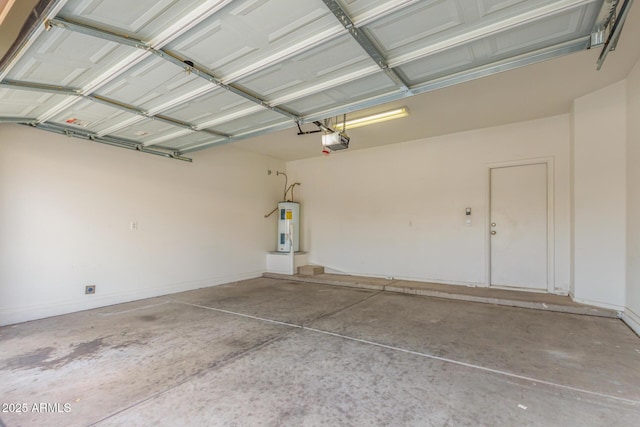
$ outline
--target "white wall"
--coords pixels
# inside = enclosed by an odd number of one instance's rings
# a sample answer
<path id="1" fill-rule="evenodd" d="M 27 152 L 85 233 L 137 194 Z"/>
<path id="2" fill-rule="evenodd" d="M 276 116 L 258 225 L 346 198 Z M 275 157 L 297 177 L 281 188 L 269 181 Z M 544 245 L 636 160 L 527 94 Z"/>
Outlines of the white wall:
<path id="1" fill-rule="evenodd" d="M 623 310 L 625 305 L 626 233 L 626 107 L 625 80 L 575 100 L 573 107 L 573 138 L 572 142 L 573 162 L 573 235 L 574 299 L 580 302 Z"/>
<path id="2" fill-rule="evenodd" d="M 627 174 L 627 239 L 626 300 L 625 319 L 640 335 L 640 206 L 640 62 L 638 62 L 627 79 Z"/>
<path id="3" fill-rule="evenodd" d="M 142 298 L 213 285 L 260 275 L 265 270 L 265 252 L 275 248 L 275 220 L 262 217 L 281 199 L 282 182 L 273 175 L 267 178 L 267 169 L 283 169 L 285 164 L 271 158 L 225 146 L 196 153 L 192 164 L 83 141 L 14 125 L 0 125 L 0 324 L 12 323 Z M 83 295 L 86 283 L 98 286 L 96 295 Z M 132 231 L 129 224 L 134 220 L 138 222 L 138 230 Z"/>
<path id="4" fill-rule="evenodd" d="M 566 293 L 569 288 L 570 199 L 569 192 L 570 177 L 569 162 L 570 120 L 569 114 L 545 119 L 455 134 L 364 150 L 336 153 L 327 158 L 314 158 L 287 163 L 287 169 L 291 178 L 302 183 L 300 190 L 302 205 L 302 249 L 310 251 L 310 261 L 343 273 L 462 284 L 486 284 L 487 164 L 553 156 L 555 163 L 555 286 Z M 472 207 L 472 227 L 465 226 L 465 207 Z"/>
<path id="5" fill-rule="evenodd" d="M 640 65 L 636 65 L 627 80 L 575 100 L 572 114 L 375 148 L 287 163 L 290 179 L 303 183 L 295 193 L 302 198 L 302 249 L 310 251 L 311 261 L 343 273 L 465 284 L 486 284 L 486 174 L 487 164 L 553 156 L 555 167 L 555 286 L 567 292 L 573 275 L 573 295 L 578 301 L 623 310 L 627 321 L 640 332 L 640 225 L 634 220 L 640 213 Z M 281 198 L 282 180 L 265 174 L 267 169 L 284 170 L 283 162 L 228 146 L 195 153 L 193 165 L 50 134 L 14 125 L 0 125 L 0 325 L 201 287 L 257 276 L 265 270 L 265 252 L 274 249 L 275 218 L 262 218 Z M 97 284 L 98 294 L 88 297 L 83 294 L 85 284 Z M 473 208 L 473 226 L 465 226 L 464 208 Z M 140 225 L 136 232 L 129 229 L 133 219 Z"/>

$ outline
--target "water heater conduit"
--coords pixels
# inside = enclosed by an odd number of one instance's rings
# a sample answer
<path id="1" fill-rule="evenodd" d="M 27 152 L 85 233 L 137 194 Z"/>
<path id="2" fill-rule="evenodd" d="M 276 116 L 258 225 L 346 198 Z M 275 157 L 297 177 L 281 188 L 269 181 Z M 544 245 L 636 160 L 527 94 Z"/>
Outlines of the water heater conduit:
<path id="1" fill-rule="evenodd" d="M 276 176 L 283 175 L 285 178 L 285 183 L 283 196 L 282 201 L 285 202 L 294 202 L 294 190 L 295 186 L 301 185 L 298 181 L 288 186 L 288 177 L 285 172 L 276 171 Z M 274 209 L 264 216 L 266 218 L 270 217 L 274 213 L 278 210 L 277 205 Z M 291 191 L 291 199 L 287 201 L 287 194 Z M 272 173 L 270 169 L 268 172 L 269 176 Z"/>
<path id="2" fill-rule="evenodd" d="M 283 175 L 285 178 L 284 190 L 283 197 L 282 201 L 286 201 L 286 197 L 288 181 L 288 177 L 285 172 L 276 171 L 276 176 Z"/>

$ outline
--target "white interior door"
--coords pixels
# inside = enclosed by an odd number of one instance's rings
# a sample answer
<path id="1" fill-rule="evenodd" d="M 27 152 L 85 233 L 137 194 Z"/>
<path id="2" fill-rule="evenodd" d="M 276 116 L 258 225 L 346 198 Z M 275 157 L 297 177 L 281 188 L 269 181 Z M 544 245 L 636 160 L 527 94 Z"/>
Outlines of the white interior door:
<path id="1" fill-rule="evenodd" d="M 509 287 L 539 290 L 547 290 L 548 283 L 547 266 L 548 236 L 547 205 L 548 201 L 547 182 L 547 163 L 492 168 L 490 172 L 490 194 L 491 200 L 490 229 L 491 251 L 490 274 L 492 286 Z"/>

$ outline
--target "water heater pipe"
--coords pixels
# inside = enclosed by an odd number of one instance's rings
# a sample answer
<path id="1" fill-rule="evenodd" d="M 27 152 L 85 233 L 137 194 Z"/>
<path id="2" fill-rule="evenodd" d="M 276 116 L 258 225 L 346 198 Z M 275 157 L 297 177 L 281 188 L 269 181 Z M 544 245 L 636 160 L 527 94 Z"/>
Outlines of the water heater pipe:
<path id="1" fill-rule="evenodd" d="M 277 176 L 282 175 L 284 175 L 285 179 L 284 191 L 283 196 L 283 201 L 286 201 L 286 194 L 288 190 L 288 176 L 283 172 L 277 171 L 276 174 Z"/>
<path id="2" fill-rule="evenodd" d="M 289 259 L 289 270 L 291 275 L 295 275 L 295 263 L 294 246 L 293 225 L 290 220 L 287 220 L 287 226 L 288 230 L 287 237 L 289 241 L 289 251 L 288 255 Z"/>
<path id="3" fill-rule="evenodd" d="M 263 216 L 266 218 L 267 218 L 277 211 L 278 210 L 278 206 L 276 206 L 271 212 Z"/>
<path id="4" fill-rule="evenodd" d="M 289 200 L 290 202 L 294 202 L 294 195 L 293 190 L 296 185 L 302 185 L 298 182 L 297 182 L 290 185 L 285 192 L 284 202 L 285 201 L 287 201 L 286 199 L 286 195 L 290 190 L 291 192 L 291 200 Z"/>

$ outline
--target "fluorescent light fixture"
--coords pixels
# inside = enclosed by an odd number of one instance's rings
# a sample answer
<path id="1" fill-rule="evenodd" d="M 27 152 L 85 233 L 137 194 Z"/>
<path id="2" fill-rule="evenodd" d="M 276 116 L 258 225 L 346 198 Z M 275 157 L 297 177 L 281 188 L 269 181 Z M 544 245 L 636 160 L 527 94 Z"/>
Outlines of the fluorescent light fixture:
<path id="1" fill-rule="evenodd" d="M 351 129 L 376 123 L 382 122 L 399 118 L 406 117 L 409 115 L 409 111 L 407 107 L 403 107 L 401 108 L 392 110 L 361 118 L 346 121 L 343 128 L 343 123 L 336 123 L 334 127 L 336 131 L 343 131 L 345 127 L 347 129 Z"/>

